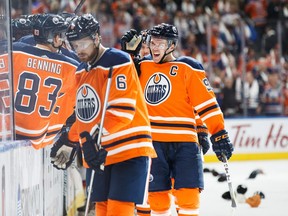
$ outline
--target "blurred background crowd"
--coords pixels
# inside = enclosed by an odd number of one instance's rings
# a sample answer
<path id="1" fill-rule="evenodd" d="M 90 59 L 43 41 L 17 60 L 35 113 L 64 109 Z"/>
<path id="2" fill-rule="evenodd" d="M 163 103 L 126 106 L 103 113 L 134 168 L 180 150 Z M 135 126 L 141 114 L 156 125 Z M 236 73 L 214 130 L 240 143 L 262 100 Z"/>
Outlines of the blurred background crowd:
<path id="1" fill-rule="evenodd" d="M 148 29 L 154 25 L 164 22 L 176 25 L 180 35 L 178 48 L 176 52 L 176 56 L 186 55 L 196 58 L 203 64 L 216 95 L 225 117 L 288 116 L 288 0 L 86 0 L 82 8 L 82 13 L 90 12 L 100 21 L 102 41 L 105 46 L 120 48 L 120 38 L 128 30 L 134 27 L 140 34 L 141 30 Z M 15 19 L 25 14 L 73 12 L 80 0 L 12 0 L 12 18 Z"/>

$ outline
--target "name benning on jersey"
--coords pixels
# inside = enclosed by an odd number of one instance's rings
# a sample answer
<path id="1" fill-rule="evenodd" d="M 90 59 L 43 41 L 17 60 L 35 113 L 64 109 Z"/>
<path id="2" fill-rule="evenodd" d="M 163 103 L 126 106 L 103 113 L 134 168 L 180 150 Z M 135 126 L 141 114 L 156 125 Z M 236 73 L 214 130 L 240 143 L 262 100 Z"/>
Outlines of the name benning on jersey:
<path id="1" fill-rule="evenodd" d="M 170 94 L 171 90 L 171 85 L 169 79 L 165 75 L 161 73 L 156 73 L 158 74 L 153 74 L 149 79 L 146 85 L 144 92 L 146 102 L 149 104 L 155 105 L 160 103 L 166 100 Z"/>
<path id="2" fill-rule="evenodd" d="M 82 121 L 86 121 L 85 122 L 93 120 L 99 113 L 100 101 L 98 96 L 96 92 L 91 86 L 87 85 L 83 85 L 78 89 L 76 99 L 77 102 L 76 105 L 76 109 L 75 109 L 77 117 Z"/>
<path id="3" fill-rule="evenodd" d="M 59 64 L 43 60 L 36 59 L 30 58 L 28 58 L 27 61 L 27 66 L 28 68 L 32 68 L 38 70 L 43 70 L 49 72 L 55 73 L 56 74 L 60 74 L 61 72 L 61 64 Z"/>

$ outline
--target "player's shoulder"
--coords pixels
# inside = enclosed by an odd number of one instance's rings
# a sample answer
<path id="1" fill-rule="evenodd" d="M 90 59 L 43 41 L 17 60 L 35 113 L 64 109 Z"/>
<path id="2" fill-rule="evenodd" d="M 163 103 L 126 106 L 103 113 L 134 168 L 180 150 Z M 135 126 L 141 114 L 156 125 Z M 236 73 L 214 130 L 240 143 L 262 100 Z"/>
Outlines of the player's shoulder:
<path id="1" fill-rule="evenodd" d="M 193 70 L 200 71 L 204 71 L 203 65 L 196 59 L 188 56 L 180 56 L 182 57 L 178 57 L 175 61 L 175 62 L 179 62 L 180 64 L 184 64 L 190 67 L 192 67 Z"/>
<path id="2" fill-rule="evenodd" d="M 74 51 L 67 49 L 63 47 L 61 47 L 61 52 L 63 55 L 73 59 L 79 63 L 80 63 L 80 61 L 77 55 Z"/>
<path id="3" fill-rule="evenodd" d="M 131 58 L 129 54 L 118 49 L 114 48 L 108 48 L 103 55 L 99 61 L 99 64 L 104 67 L 117 66 L 126 65 L 124 64 L 131 63 Z"/>
<path id="4" fill-rule="evenodd" d="M 56 53 L 46 50 L 40 49 L 34 46 L 21 42 L 14 42 L 13 45 L 13 52 L 22 54 L 23 55 L 28 55 L 32 57 L 34 56 L 38 57 L 42 57 L 51 59 L 57 61 L 59 61 L 74 65 L 76 68 L 79 64 L 76 60 L 66 56 L 60 53 Z"/>
<path id="5" fill-rule="evenodd" d="M 33 47 L 36 43 L 33 35 L 26 35 L 22 37 L 17 41 L 20 42 L 32 45 Z"/>
<path id="6" fill-rule="evenodd" d="M 104 68 L 107 69 L 111 67 L 117 68 L 120 67 L 124 67 L 128 65 L 132 64 L 131 58 L 129 54 L 115 48 L 107 48 L 101 57 L 95 64 L 95 65 L 90 66 L 91 68 L 98 67 Z M 84 71 L 88 71 L 90 70 L 88 64 L 85 62 L 81 62 L 78 67 L 77 72 L 77 73 L 81 73 Z"/>

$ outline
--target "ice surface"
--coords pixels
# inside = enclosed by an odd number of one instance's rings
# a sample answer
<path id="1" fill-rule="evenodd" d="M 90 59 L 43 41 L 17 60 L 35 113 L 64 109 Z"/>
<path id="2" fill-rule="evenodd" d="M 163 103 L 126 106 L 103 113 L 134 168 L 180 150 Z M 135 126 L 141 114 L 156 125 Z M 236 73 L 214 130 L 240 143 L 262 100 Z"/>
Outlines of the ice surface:
<path id="1" fill-rule="evenodd" d="M 218 177 L 213 176 L 211 173 L 204 173 L 205 189 L 201 194 L 201 201 L 200 216 L 257 216 L 269 216 L 273 215 L 282 216 L 288 216 L 288 160 L 269 160 L 265 161 L 253 161 L 229 162 L 229 169 L 234 190 L 235 190 L 239 184 L 243 184 L 247 186 L 248 190 L 245 194 L 246 197 L 252 196 L 256 191 L 262 191 L 266 198 L 261 200 L 261 204 L 256 208 L 251 207 L 245 203 L 239 203 L 233 215 L 232 212 L 231 201 L 223 200 L 222 195 L 223 193 L 229 190 L 227 182 L 218 182 Z M 220 173 L 224 173 L 224 168 L 223 163 L 218 162 L 214 163 L 204 163 L 204 168 L 208 168 L 210 170 L 214 169 Z M 263 170 L 264 174 L 259 174 L 253 179 L 248 179 L 250 173 L 258 169 Z"/>

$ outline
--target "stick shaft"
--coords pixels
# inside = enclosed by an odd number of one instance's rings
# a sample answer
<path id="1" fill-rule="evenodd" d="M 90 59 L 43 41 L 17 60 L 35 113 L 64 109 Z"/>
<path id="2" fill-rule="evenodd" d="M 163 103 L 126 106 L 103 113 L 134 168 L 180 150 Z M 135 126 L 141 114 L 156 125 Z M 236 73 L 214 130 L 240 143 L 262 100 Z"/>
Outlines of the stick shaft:
<path id="1" fill-rule="evenodd" d="M 82 7 L 86 0 L 81 0 L 77 6 L 74 11 L 74 15 L 75 13 L 77 15 L 80 11 Z"/>
<path id="2" fill-rule="evenodd" d="M 102 148 L 100 142 L 101 144 L 101 137 L 103 129 L 105 116 L 106 110 L 108 105 L 108 101 L 110 90 L 111 84 L 112 78 L 111 80 L 112 75 L 113 67 L 110 67 L 109 71 L 107 84 L 106 89 L 105 96 L 103 104 L 102 116 L 99 127 L 98 137 L 96 143 L 98 149 Z M 95 172 L 93 169 L 92 171 L 89 186 L 88 190 L 88 194 L 86 203 L 85 212 L 85 216 L 89 215 L 88 214 L 90 202 L 91 195 L 93 184 Z M 104 165 L 103 163 L 100 167 L 101 170 L 104 170 Z"/>
<path id="3" fill-rule="evenodd" d="M 237 206 L 235 194 L 233 188 L 230 174 L 229 169 L 229 167 L 227 159 L 225 155 L 223 155 L 224 161 L 224 167 L 227 181 L 228 185 L 231 198 L 231 204 L 232 208 L 236 208 Z"/>

